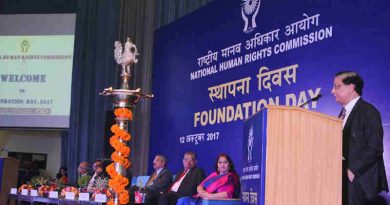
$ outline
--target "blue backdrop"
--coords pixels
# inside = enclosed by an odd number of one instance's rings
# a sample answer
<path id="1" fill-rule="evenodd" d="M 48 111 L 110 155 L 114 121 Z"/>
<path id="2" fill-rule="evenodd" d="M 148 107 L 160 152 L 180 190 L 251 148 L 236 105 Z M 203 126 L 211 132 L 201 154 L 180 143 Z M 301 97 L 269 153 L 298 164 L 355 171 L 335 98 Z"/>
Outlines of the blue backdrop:
<path id="1" fill-rule="evenodd" d="M 341 106 L 335 102 L 331 92 L 334 73 L 344 70 L 353 70 L 359 72 L 365 81 L 363 98 L 376 106 L 382 114 L 385 132 L 385 163 L 388 177 L 390 173 L 390 138 L 390 112 L 388 108 L 390 103 L 390 85 L 387 81 L 390 75 L 388 49 L 390 45 L 390 29 L 387 22 L 390 17 L 390 2 L 385 0 L 324 0 L 310 1 L 262 0 L 256 13 L 257 4 L 247 5 L 242 0 L 218 0 L 179 20 L 155 32 L 153 87 L 152 120 L 150 164 L 156 153 L 166 154 L 169 161 L 168 167 L 174 172 L 182 167 L 181 160 L 185 151 L 192 150 L 199 155 L 199 164 L 208 173 L 213 170 L 216 156 L 223 151 L 232 156 L 239 174 L 242 174 L 243 125 L 245 119 L 252 115 L 266 104 L 271 104 L 296 106 L 320 93 L 324 96 L 317 102 L 308 104 L 306 108 L 335 116 L 339 114 Z M 245 28 L 245 18 L 248 22 Z"/>

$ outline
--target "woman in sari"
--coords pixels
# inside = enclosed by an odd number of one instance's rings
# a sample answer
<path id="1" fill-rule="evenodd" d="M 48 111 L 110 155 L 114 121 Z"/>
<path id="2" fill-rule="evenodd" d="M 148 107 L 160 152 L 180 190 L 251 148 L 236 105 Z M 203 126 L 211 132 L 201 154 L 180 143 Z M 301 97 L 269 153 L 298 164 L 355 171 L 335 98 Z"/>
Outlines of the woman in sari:
<path id="1" fill-rule="evenodd" d="M 177 205 L 198 205 L 202 204 L 202 199 L 205 198 L 210 199 L 233 198 L 237 198 L 239 194 L 240 185 L 238 176 L 235 171 L 233 162 L 230 157 L 226 154 L 220 154 L 217 158 L 215 168 L 215 172 L 211 173 L 197 188 L 197 194 L 192 197 L 183 197 L 178 200 Z"/>
<path id="2" fill-rule="evenodd" d="M 57 173 L 56 178 L 58 182 L 59 183 L 63 185 L 67 184 L 68 182 L 67 167 L 62 167 L 59 169 L 59 173 Z"/>

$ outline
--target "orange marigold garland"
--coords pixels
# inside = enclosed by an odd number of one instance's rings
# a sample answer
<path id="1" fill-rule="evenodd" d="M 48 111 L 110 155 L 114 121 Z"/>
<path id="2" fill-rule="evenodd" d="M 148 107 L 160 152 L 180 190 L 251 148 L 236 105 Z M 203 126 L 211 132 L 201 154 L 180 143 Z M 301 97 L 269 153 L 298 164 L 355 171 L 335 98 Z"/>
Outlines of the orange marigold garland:
<path id="1" fill-rule="evenodd" d="M 126 130 L 122 129 L 115 123 L 111 128 L 111 132 L 115 134 L 110 138 L 110 144 L 116 151 L 112 153 L 111 157 L 114 162 L 107 166 L 106 170 L 109 175 L 111 179 L 109 179 L 108 184 L 111 189 L 118 195 L 119 204 L 127 204 L 129 201 L 129 193 L 125 188 L 129 183 L 128 179 L 120 174 L 116 171 L 114 163 L 118 163 L 122 165 L 127 169 L 131 164 L 128 158 L 130 152 L 130 148 L 125 144 L 131 139 L 131 135 Z M 114 112 L 115 116 L 125 118 L 132 120 L 132 113 L 130 109 L 124 108 L 117 108 Z M 107 203 L 107 205 L 114 205 L 114 199 L 111 197 Z"/>
<path id="2" fill-rule="evenodd" d="M 132 120 L 132 116 L 133 118 L 131 110 L 126 108 L 118 108 L 116 109 L 115 109 L 114 113 L 116 117 L 120 117 L 129 118 L 127 119 Z"/>

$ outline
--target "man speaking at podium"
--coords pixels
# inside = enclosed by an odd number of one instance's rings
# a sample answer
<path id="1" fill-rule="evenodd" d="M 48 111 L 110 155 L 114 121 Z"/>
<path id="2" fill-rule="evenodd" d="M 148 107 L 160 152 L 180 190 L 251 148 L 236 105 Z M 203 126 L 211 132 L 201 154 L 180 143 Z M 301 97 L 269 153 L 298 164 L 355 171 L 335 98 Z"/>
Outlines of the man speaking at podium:
<path id="1" fill-rule="evenodd" d="M 379 111 L 372 105 L 364 101 L 361 97 L 364 83 L 362 79 L 356 72 L 344 71 L 336 74 L 334 80 L 332 92 L 337 102 L 341 104 L 343 108 L 339 116 L 343 121 L 343 201 L 343 205 L 361 205 L 374 204 L 379 192 L 383 190 L 388 192 L 388 187 L 383 158 L 383 130 L 381 117 Z"/>

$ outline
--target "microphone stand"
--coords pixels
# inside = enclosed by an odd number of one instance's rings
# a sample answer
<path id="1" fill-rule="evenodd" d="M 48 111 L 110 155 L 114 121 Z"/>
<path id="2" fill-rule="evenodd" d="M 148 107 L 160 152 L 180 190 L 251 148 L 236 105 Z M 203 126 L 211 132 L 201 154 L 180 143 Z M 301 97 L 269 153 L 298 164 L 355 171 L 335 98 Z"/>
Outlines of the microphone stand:
<path id="1" fill-rule="evenodd" d="M 320 97 L 322 97 L 322 94 L 318 94 L 316 97 L 312 98 L 300 105 L 298 107 L 302 108 L 302 107 L 306 105 L 310 102 L 314 102 L 319 100 Z"/>

